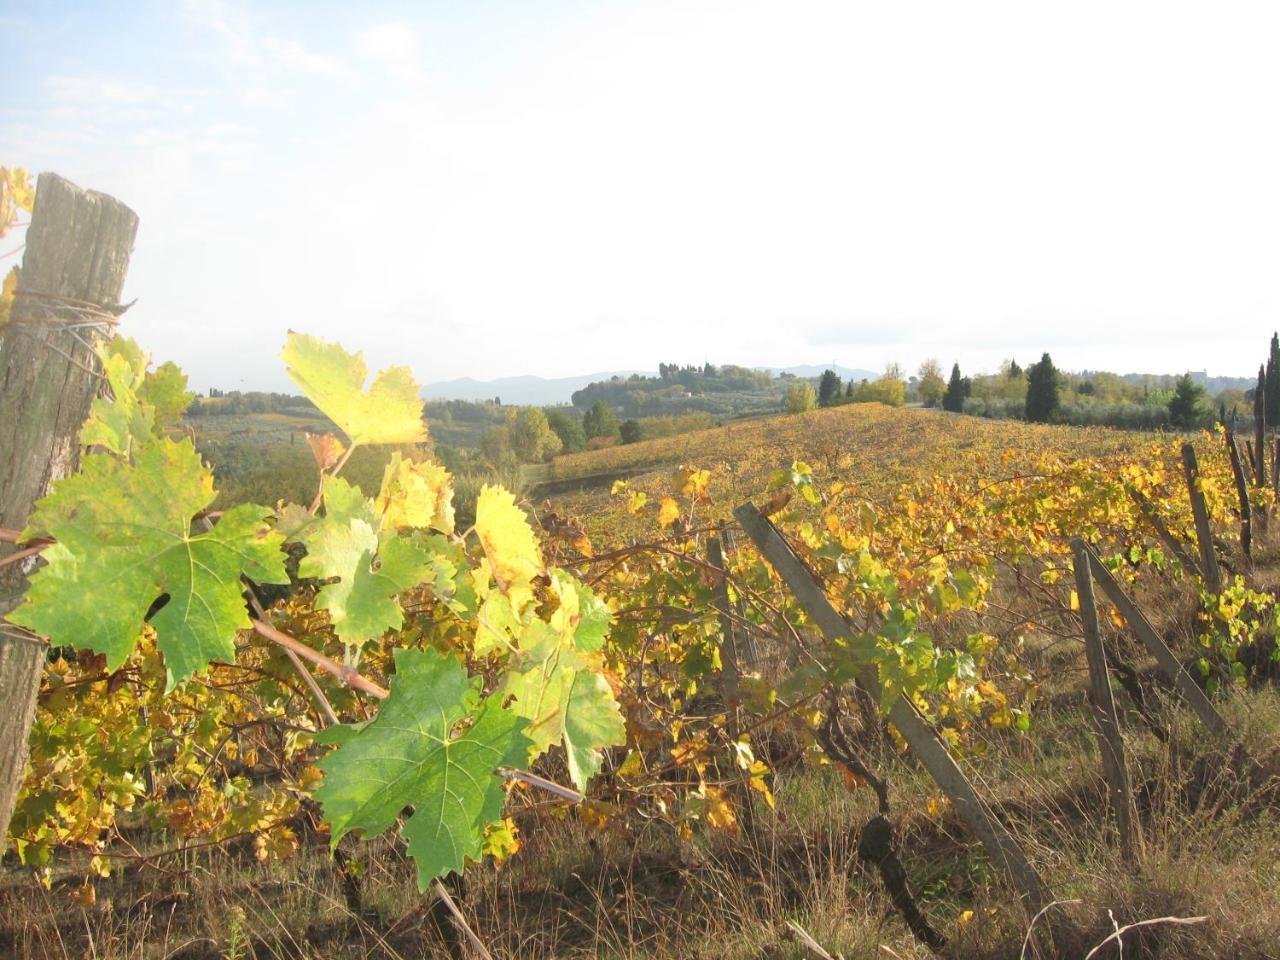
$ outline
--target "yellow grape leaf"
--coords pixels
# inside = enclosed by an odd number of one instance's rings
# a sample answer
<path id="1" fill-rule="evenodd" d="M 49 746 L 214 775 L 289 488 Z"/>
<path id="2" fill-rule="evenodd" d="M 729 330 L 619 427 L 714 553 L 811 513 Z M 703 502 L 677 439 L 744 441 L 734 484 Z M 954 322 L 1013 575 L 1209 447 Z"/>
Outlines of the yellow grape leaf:
<path id="1" fill-rule="evenodd" d="M 475 529 L 485 551 L 487 564 L 499 586 L 511 599 L 513 607 L 520 609 L 526 601 L 533 597 L 529 586 L 534 578 L 544 573 L 543 559 L 536 539 L 525 514 L 516 504 L 512 495 L 500 487 L 485 484 L 477 500 Z"/>
<path id="2" fill-rule="evenodd" d="M 10 168 L 0 167 L 0 237 L 4 237 L 15 223 L 19 209 L 29 212 L 33 210 L 35 195 L 35 187 L 30 183 L 27 171 L 21 168 Z"/>
<path id="3" fill-rule="evenodd" d="M 681 490 L 682 494 L 696 500 L 705 496 L 711 476 L 710 470 L 690 468 L 682 471 L 680 477 L 682 484 Z"/>
<path id="4" fill-rule="evenodd" d="M 492 856 L 495 864 L 502 864 L 520 849 L 521 844 L 518 838 L 518 830 L 514 822 L 509 816 L 487 824 L 485 828 L 483 853 Z"/>
<path id="5" fill-rule="evenodd" d="M 732 805 L 725 797 L 722 791 L 715 787 L 706 786 L 692 795 L 686 805 L 686 812 L 693 816 L 701 816 L 708 825 L 715 829 L 731 833 L 738 833 L 738 825 L 735 812 Z"/>
<path id="6" fill-rule="evenodd" d="M 661 502 L 658 517 L 659 524 L 664 528 L 673 524 L 679 518 L 679 509 L 675 500 L 670 497 L 664 497 Z"/>
<path id="7" fill-rule="evenodd" d="M 15 265 L 9 270 L 0 286 L 0 329 L 4 328 L 10 320 L 13 303 L 19 280 L 19 268 Z"/>
<path id="8" fill-rule="evenodd" d="M 397 450 L 392 456 L 385 469 L 380 492 L 377 498 L 375 508 L 382 521 L 383 527 L 392 529 L 413 528 L 433 528 L 445 534 L 453 532 L 454 518 L 452 480 L 443 466 L 433 463 L 417 463 L 403 459 Z"/>
<path id="9" fill-rule="evenodd" d="M 413 443 L 425 441 L 428 433 L 422 419 L 423 404 L 418 386 L 407 367 L 390 367 L 380 372 L 366 392 L 364 385 L 369 373 L 361 353 L 350 354 L 340 346 L 311 336 L 290 331 L 281 356 L 287 365 L 289 376 L 308 398 L 346 434 L 352 445 Z"/>
<path id="10" fill-rule="evenodd" d="M 601 748 L 626 743 L 626 729 L 620 710 L 606 679 L 598 655 L 584 654 L 546 622 L 536 619 L 523 628 L 518 642 L 517 660 L 498 690 L 504 701 L 513 698 L 510 710 L 530 721 L 524 733 L 530 739 L 529 760 L 534 760 L 557 742 L 564 747 L 571 781 L 582 791 L 600 768 L 602 760 Z"/>

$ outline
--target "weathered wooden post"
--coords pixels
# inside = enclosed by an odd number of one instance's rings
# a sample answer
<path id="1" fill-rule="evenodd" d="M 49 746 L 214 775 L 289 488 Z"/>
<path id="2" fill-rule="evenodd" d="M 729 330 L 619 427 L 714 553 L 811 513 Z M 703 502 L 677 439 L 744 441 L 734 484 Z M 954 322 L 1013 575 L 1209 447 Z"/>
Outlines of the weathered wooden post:
<path id="1" fill-rule="evenodd" d="M 1260 366 L 1258 385 L 1255 392 L 1254 415 L 1254 447 L 1256 459 L 1253 464 L 1256 488 L 1265 488 L 1267 484 L 1267 468 L 1265 435 L 1266 425 L 1266 385 L 1265 366 Z M 1259 508 L 1258 513 L 1258 523 L 1260 534 L 1267 535 L 1269 520 L 1266 508 Z"/>
<path id="2" fill-rule="evenodd" d="M 1166 677 L 1211 732 L 1225 741 L 1230 735 L 1229 727 L 1205 694 L 1151 624 L 1134 601 L 1129 598 L 1111 572 L 1104 566 L 1094 550 L 1085 544 L 1085 549 L 1093 577 L 1116 607 L 1128 625 L 1143 642 L 1156 659 Z"/>
<path id="3" fill-rule="evenodd" d="M 1256 459 L 1253 465 L 1257 484 L 1261 486 L 1265 485 L 1267 476 L 1265 435 L 1266 421 L 1266 385 L 1265 366 L 1260 366 L 1259 371 L 1258 384 L 1255 391 L 1254 406 L 1254 446 Z"/>
<path id="4" fill-rule="evenodd" d="M 1246 560 L 1252 561 L 1252 520 L 1247 481 L 1242 466 L 1238 443 L 1233 432 L 1228 430 L 1225 437 L 1239 505 L 1240 527 L 1240 537 L 1242 552 Z"/>
<path id="5" fill-rule="evenodd" d="M 902 735 L 910 748 L 950 800 L 956 811 L 982 843 L 992 861 L 1003 869 L 1029 915 L 1033 915 L 1052 900 L 1047 888 L 1014 838 L 990 812 L 935 730 L 905 696 L 899 696 L 890 707 L 889 719 Z M 788 586 L 811 619 L 827 638 L 853 639 L 854 630 L 830 603 L 820 584 L 769 520 L 750 502 L 735 508 L 735 516 L 768 562 Z M 863 670 L 859 680 L 869 689 L 878 689 L 879 682 L 874 669 Z"/>
<path id="6" fill-rule="evenodd" d="M 1156 511 L 1154 506 L 1144 494 L 1133 486 L 1125 485 L 1128 493 L 1145 517 L 1152 525 L 1161 539 L 1179 561 L 1185 570 L 1203 574 L 1198 565 L 1178 538 L 1172 533 Z"/>
<path id="7" fill-rule="evenodd" d="M 1214 595 L 1222 594 L 1221 573 L 1214 547 L 1207 507 L 1203 494 L 1198 485 L 1199 477 L 1198 464 L 1194 448 L 1191 443 L 1183 443 L 1182 450 L 1185 476 L 1192 507 L 1201 560 L 1201 573 L 1207 590 Z"/>
<path id="8" fill-rule="evenodd" d="M 34 502 L 48 492 L 53 482 L 74 472 L 79 464 L 78 432 L 100 383 L 94 346 L 110 334 L 122 309 L 118 306 L 138 224 L 134 212 L 110 196 L 82 189 L 51 173 L 38 178 L 36 199 L 10 321 L 0 339 L 0 527 L 23 530 Z M 6 835 L 27 760 L 27 744 L 47 650 L 46 642 L 4 621 L 25 593 L 27 561 L 0 566 L 0 843 Z M 0 560 L 15 547 L 0 542 Z"/>
<path id="9" fill-rule="evenodd" d="M 1083 541 L 1078 538 L 1072 541 L 1074 575 L 1090 679 L 1089 700 L 1096 727 L 1104 774 L 1108 787 L 1108 800 L 1117 824 L 1122 857 L 1131 864 L 1135 858 L 1135 846 L 1132 819 L 1132 798 L 1125 760 L 1125 754 L 1098 622 L 1088 550 Z"/>

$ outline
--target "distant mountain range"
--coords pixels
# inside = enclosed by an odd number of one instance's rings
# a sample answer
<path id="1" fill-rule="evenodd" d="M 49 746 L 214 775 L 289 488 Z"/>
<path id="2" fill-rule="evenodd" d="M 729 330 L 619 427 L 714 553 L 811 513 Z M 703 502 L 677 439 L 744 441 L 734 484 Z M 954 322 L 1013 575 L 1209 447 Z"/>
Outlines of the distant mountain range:
<path id="1" fill-rule="evenodd" d="M 483 380 L 468 377 L 428 384 L 422 388 L 422 397 L 429 400 L 446 400 L 451 399 L 473 401 L 500 398 L 503 404 L 541 406 L 570 403 L 573 393 L 594 382 L 606 381 L 615 376 L 626 378 L 637 372 L 646 376 L 657 376 L 656 371 L 625 370 L 604 372 L 560 378 L 546 378 L 529 375 Z M 832 369 L 844 380 L 877 379 L 880 374 L 872 371 L 836 366 L 801 365 L 784 368 L 763 368 L 776 375 L 786 373 L 799 377 L 817 378 L 827 369 Z"/>

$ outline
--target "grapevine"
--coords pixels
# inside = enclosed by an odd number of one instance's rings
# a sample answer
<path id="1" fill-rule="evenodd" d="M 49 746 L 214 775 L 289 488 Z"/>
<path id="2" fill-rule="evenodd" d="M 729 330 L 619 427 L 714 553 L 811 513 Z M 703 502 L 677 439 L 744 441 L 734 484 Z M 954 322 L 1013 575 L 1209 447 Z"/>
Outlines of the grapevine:
<path id="1" fill-rule="evenodd" d="M 574 786 L 583 789 L 600 764 L 600 749 L 623 741 L 622 718 L 597 665 L 610 620 L 607 608 L 569 574 L 547 568 L 527 519 L 508 494 L 492 486 L 481 492 L 474 531 L 454 532 L 448 473 L 434 464 L 393 457 L 376 498 L 368 498 L 338 475 L 350 452 L 362 444 L 415 444 L 427 439 L 417 387 L 405 368 L 384 370 L 366 390 L 367 371 L 360 357 L 317 339 L 291 333 L 284 354 L 291 377 L 347 437 L 319 443 L 320 488 L 313 506 L 239 504 L 215 511 L 213 477 L 188 440 L 165 436 L 185 386 L 172 368 L 148 371 L 146 358 L 132 342 L 117 338 L 99 351 L 111 392 L 96 401 L 80 437 L 90 451 L 78 472 L 37 504 L 21 540 L 48 541 L 26 597 L 9 619 L 63 645 L 92 651 L 112 677 L 128 662 L 163 664 L 164 691 L 180 698 L 217 664 L 236 664 L 238 638 L 248 629 L 308 649 L 252 615 L 242 594 L 259 584 L 288 583 L 283 544 L 298 541 L 306 549 L 298 573 L 323 583 L 311 595 L 312 605 L 343 649 L 343 665 L 314 654 L 350 687 L 386 697 L 375 717 L 315 734 L 316 743 L 337 745 L 317 766 L 324 779 L 309 784 L 336 843 L 353 828 L 372 836 L 390 829 L 405 806 L 416 810 L 402 829 L 422 886 L 483 856 L 486 834 L 502 817 L 507 771 L 520 771 L 554 747 L 563 747 Z M 389 678 L 389 692 L 356 670 L 366 652 L 404 625 L 402 599 L 410 596 L 444 614 L 433 634 L 379 655 L 372 665 Z M 128 807 L 138 792 L 130 780 L 117 803 Z M 240 826 L 263 827 L 262 811 Z"/>

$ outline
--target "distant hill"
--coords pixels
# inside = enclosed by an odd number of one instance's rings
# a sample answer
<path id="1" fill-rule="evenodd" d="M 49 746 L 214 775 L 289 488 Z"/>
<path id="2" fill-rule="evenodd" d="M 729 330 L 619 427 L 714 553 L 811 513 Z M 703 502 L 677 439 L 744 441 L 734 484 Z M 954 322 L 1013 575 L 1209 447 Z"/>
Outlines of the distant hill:
<path id="1" fill-rule="evenodd" d="M 608 382 L 617 376 L 625 380 L 636 373 L 649 377 L 655 376 L 654 372 L 626 370 L 602 372 L 561 378 L 546 378 L 529 375 L 483 380 L 467 377 L 428 384 L 422 388 L 422 398 L 432 400 L 456 400 L 479 401 L 500 398 L 504 405 L 534 405 L 541 406 L 570 403 L 572 395 L 592 383 Z M 799 365 L 790 367 L 769 367 L 753 368 L 767 371 L 775 375 L 784 374 L 807 378 L 817 378 L 828 368 L 832 369 L 845 381 L 876 380 L 881 374 L 877 372 L 834 365 Z"/>
<path id="2" fill-rule="evenodd" d="M 573 393 L 593 382 L 608 380 L 614 376 L 628 377 L 637 370 L 599 373 L 560 378 L 546 378 L 529 375 L 501 378 L 486 381 L 478 380 L 469 377 L 427 384 L 422 390 L 423 399 L 451 399 L 472 401 L 491 400 L 498 396 L 504 405 L 524 405 L 543 406 L 569 403 Z"/>
<path id="3" fill-rule="evenodd" d="M 1193 381 L 1204 387 L 1210 395 L 1216 395 L 1225 389 L 1252 390 L 1256 385 L 1256 377 L 1211 376 L 1205 371 L 1190 371 Z M 1122 381 L 1139 384 L 1149 382 L 1157 386 L 1171 389 L 1181 374 L 1154 374 L 1129 373 L 1117 375 Z M 1090 377 L 1101 371 L 1083 370 L 1080 375 L 1084 377 Z"/>
<path id="4" fill-rule="evenodd" d="M 816 378 L 821 376 L 825 370 L 831 369 L 845 382 L 852 380 L 859 382 L 864 379 L 872 381 L 877 380 L 883 372 L 854 368 L 848 368 L 837 364 L 835 365 L 803 365 L 781 368 L 760 368 L 776 374 L 790 374 L 797 377 L 806 378 Z"/>

